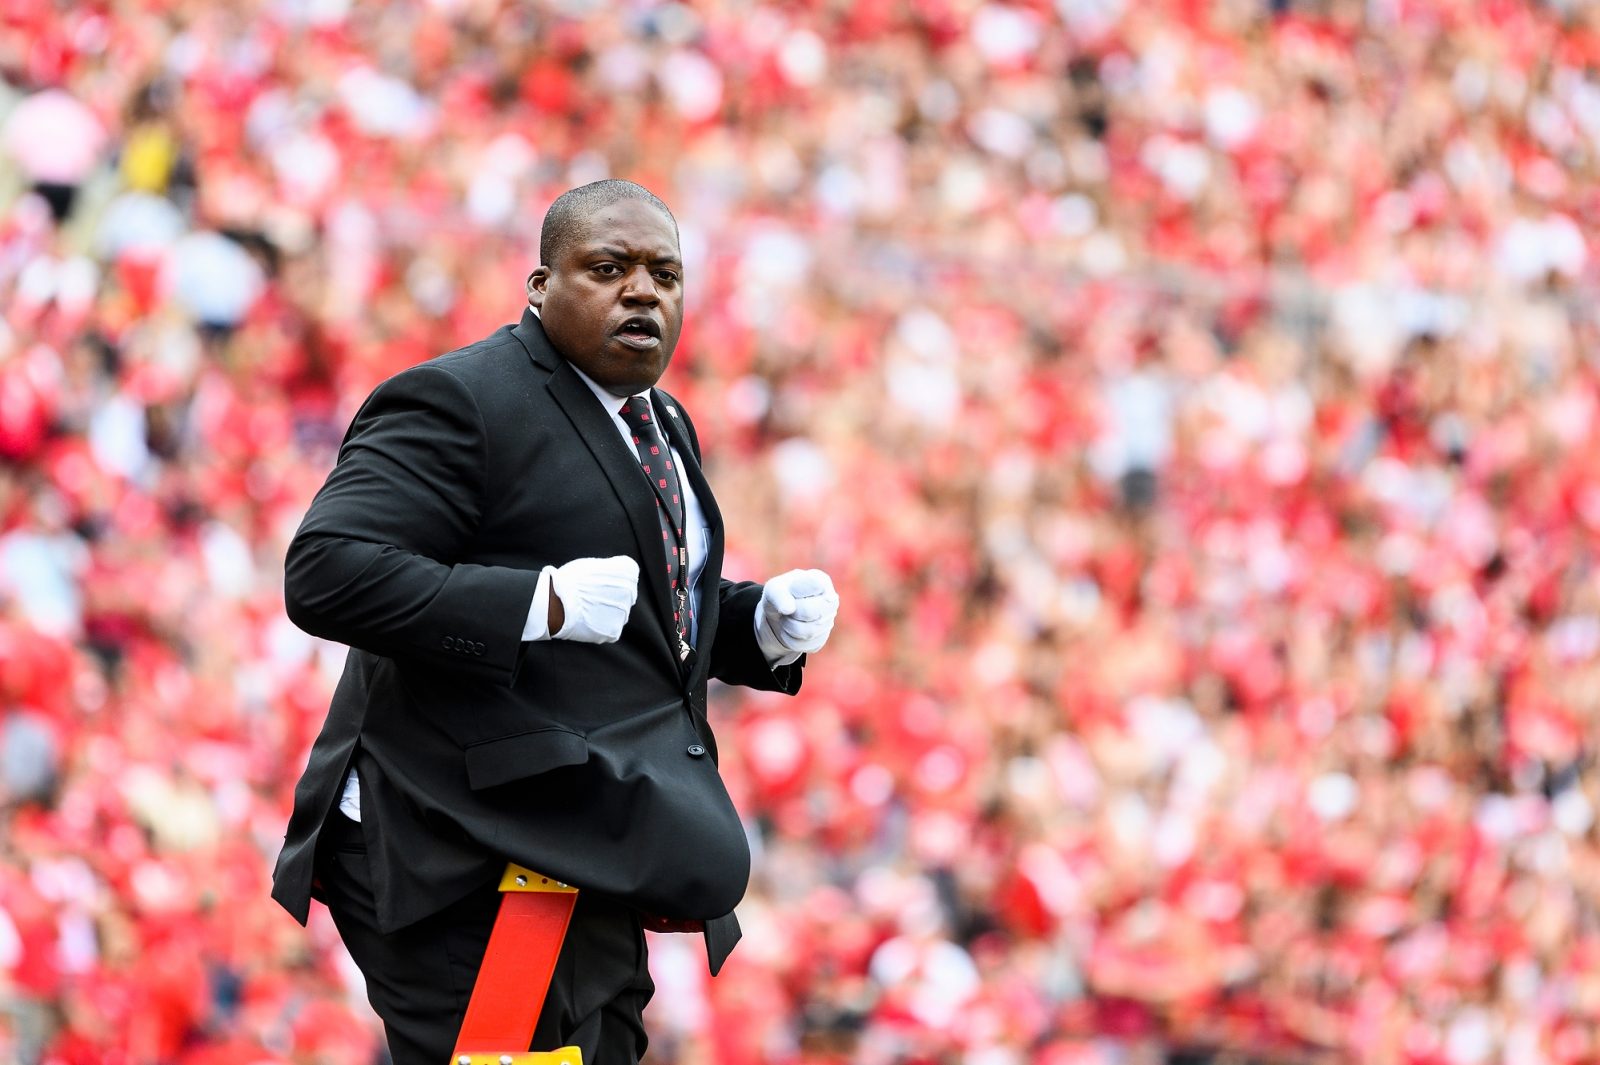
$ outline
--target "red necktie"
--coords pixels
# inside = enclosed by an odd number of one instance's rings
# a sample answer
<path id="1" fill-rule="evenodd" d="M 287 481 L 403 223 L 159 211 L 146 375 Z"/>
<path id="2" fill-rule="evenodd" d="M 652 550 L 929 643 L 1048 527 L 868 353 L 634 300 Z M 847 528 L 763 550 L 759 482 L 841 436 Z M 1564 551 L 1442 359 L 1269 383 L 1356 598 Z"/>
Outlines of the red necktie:
<path id="1" fill-rule="evenodd" d="M 679 659 L 687 658 L 690 650 L 689 631 L 688 559 L 684 526 L 685 518 L 679 478 L 669 448 L 654 422 L 649 405 L 642 397 L 631 397 L 621 408 L 620 413 L 631 432 L 642 468 L 655 494 L 669 581 L 673 595 L 673 613 L 679 644 Z"/>

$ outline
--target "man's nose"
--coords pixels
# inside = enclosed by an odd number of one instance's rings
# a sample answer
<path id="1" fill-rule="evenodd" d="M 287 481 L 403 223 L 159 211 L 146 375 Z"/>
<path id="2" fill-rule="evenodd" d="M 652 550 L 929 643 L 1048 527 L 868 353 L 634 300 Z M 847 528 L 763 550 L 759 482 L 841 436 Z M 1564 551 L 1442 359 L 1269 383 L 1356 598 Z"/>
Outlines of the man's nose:
<path id="1" fill-rule="evenodd" d="M 629 270 L 625 276 L 622 292 L 624 301 L 646 303 L 653 306 L 659 303 L 660 299 L 653 276 L 647 267 L 641 265 Z"/>

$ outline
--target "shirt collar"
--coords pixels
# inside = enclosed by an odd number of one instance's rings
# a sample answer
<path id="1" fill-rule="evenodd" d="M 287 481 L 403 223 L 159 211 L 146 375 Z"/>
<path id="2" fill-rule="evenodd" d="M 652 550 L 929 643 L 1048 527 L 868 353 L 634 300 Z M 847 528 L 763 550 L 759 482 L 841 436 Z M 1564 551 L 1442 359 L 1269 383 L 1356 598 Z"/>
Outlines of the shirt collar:
<path id="1" fill-rule="evenodd" d="M 620 415 L 621 408 L 631 399 L 642 400 L 645 404 L 645 409 L 649 410 L 649 402 L 647 393 L 630 397 L 626 396 L 620 397 L 614 395 L 597 383 L 574 364 L 569 363 L 583 382 L 593 393 L 608 413 L 615 417 Z"/>

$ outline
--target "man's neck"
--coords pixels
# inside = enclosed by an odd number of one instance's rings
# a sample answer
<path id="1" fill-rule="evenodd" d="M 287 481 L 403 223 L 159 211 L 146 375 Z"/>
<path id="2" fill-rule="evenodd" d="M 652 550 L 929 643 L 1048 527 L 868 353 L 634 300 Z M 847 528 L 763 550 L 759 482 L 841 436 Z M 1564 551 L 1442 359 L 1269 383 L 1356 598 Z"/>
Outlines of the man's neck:
<path id="1" fill-rule="evenodd" d="M 565 359 L 610 414 L 616 415 L 629 396 L 617 396 L 596 382 L 575 364 Z M 529 309 L 534 316 L 542 321 L 540 310 L 530 304 Z M 649 388 L 640 391 L 637 395 L 647 395 Z"/>

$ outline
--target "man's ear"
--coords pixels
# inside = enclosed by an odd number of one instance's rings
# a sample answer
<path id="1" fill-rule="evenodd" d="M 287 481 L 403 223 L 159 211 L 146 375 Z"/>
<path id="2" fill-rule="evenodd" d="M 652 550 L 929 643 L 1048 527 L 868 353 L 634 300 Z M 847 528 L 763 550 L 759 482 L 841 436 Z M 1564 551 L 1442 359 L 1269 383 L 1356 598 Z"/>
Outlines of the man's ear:
<path id="1" fill-rule="evenodd" d="M 545 293 L 545 286 L 551 273 L 548 267 L 541 265 L 533 270 L 527 278 L 526 285 L 527 299 L 530 306 L 541 309 Z"/>

